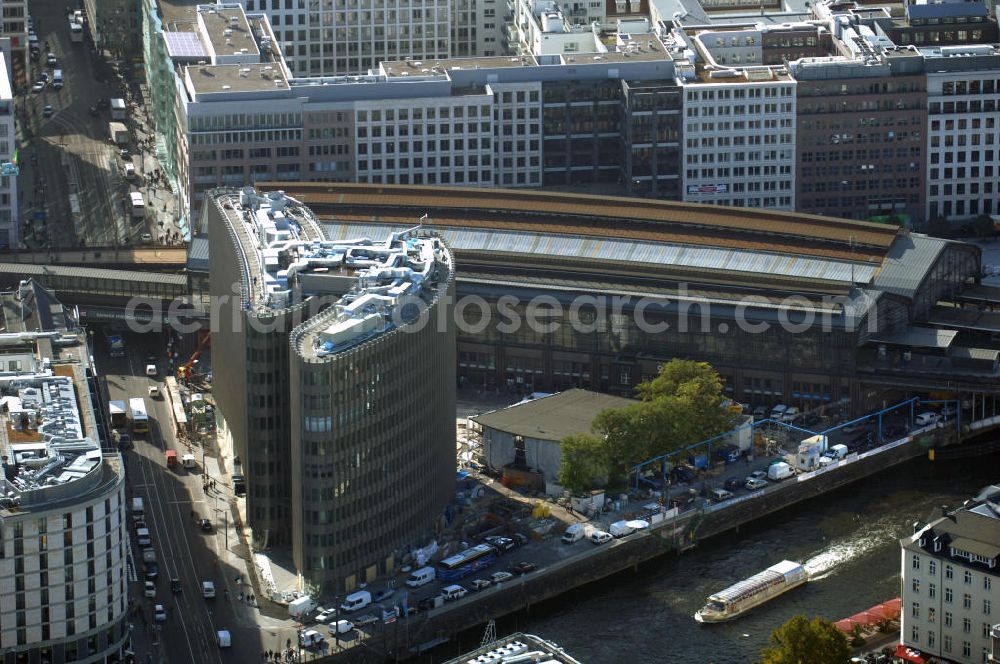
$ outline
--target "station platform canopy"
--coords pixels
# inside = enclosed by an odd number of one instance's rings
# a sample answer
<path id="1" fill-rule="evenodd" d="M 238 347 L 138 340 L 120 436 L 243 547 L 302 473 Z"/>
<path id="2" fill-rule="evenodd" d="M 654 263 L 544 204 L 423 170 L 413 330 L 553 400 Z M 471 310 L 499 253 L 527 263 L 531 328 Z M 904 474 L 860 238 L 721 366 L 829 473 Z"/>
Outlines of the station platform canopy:
<path id="1" fill-rule="evenodd" d="M 872 337 L 867 341 L 871 343 L 915 348 L 926 348 L 944 350 L 948 349 L 958 334 L 955 330 L 945 330 L 928 327 L 914 326 L 907 326 L 903 331 L 891 334 L 883 334 Z"/>

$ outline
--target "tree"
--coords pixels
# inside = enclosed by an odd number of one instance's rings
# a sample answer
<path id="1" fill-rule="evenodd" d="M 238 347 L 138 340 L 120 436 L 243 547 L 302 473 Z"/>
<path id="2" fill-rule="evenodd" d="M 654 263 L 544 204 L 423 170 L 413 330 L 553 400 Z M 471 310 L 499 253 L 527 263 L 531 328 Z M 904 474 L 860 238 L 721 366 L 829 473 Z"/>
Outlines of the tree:
<path id="1" fill-rule="evenodd" d="M 578 493 L 589 490 L 607 475 L 607 466 L 606 449 L 603 441 L 599 438 L 590 434 L 574 434 L 564 438 L 560 443 L 561 451 L 561 461 L 558 479 L 561 486 L 574 493 Z"/>
<path id="2" fill-rule="evenodd" d="M 846 636 L 830 622 L 817 617 L 811 620 L 802 615 L 795 616 L 772 632 L 769 647 L 762 652 L 762 664 L 842 664 L 850 659 L 851 653 Z"/>

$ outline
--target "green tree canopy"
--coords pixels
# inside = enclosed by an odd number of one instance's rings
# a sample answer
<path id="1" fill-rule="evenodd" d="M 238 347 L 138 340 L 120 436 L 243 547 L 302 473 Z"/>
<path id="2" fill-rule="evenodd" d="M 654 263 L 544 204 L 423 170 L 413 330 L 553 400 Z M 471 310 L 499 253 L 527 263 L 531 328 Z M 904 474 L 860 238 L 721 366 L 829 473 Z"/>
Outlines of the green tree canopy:
<path id="1" fill-rule="evenodd" d="M 565 488 L 575 493 L 582 492 L 593 488 L 596 483 L 603 480 L 607 473 L 607 462 L 604 442 L 599 438 L 590 434 L 576 434 L 565 437 L 560 443 L 561 449 L 561 460 L 558 481 Z"/>
<path id="2" fill-rule="evenodd" d="M 762 652 L 762 664 L 843 664 L 850 659 L 851 653 L 846 636 L 830 622 L 817 617 L 811 620 L 800 615 L 792 618 L 771 633 L 769 647 Z"/>
<path id="3" fill-rule="evenodd" d="M 639 401 L 625 408 L 606 409 L 598 413 L 591 426 L 598 442 L 574 436 L 568 452 L 563 441 L 560 483 L 568 489 L 576 491 L 590 488 L 592 484 L 575 490 L 563 481 L 563 475 L 574 483 L 598 476 L 607 476 L 612 484 L 624 481 L 630 468 L 641 461 L 679 449 L 725 432 L 732 426 L 732 413 L 724 407 L 723 382 L 714 369 L 706 363 L 683 360 L 673 360 L 664 364 L 656 377 L 637 386 Z M 603 472 L 595 474 L 591 465 L 598 457 L 603 461 Z M 594 448 L 600 445 L 601 454 Z"/>

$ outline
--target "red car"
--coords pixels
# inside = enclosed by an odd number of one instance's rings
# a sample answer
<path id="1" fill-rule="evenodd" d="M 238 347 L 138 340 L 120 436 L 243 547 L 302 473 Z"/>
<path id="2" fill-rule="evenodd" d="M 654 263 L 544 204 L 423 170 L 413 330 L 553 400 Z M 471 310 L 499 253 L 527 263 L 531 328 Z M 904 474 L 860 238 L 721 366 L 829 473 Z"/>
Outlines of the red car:
<path id="1" fill-rule="evenodd" d="M 524 561 L 518 563 L 511 568 L 511 572 L 519 576 L 535 570 L 538 568 L 535 564 L 528 562 Z"/>

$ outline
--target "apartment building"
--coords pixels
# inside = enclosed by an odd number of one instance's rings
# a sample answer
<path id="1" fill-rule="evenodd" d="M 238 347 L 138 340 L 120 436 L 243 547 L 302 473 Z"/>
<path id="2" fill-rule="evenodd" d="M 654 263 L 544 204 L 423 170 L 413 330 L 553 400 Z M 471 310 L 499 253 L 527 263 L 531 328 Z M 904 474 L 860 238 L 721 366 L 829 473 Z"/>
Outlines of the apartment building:
<path id="1" fill-rule="evenodd" d="M 801 59 L 788 65 L 797 82 L 796 173 L 796 208 L 800 211 L 843 218 L 864 219 L 882 218 L 886 221 L 921 225 L 925 222 L 926 162 L 924 128 L 927 124 L 927 97 L 919 53 L 905 50 L 871 62 L 839 56 Z"/>
<path id="2" fill-rule="evenodd" d="M 914 534 L 901 540 L 902 572 L 901 643 L 927 656 L 934 656 L 962 664 L 987 663 L 991 649 L 991 632 L 997 620 L 992 606 L 1000 604 L 1000 486 L 988 486 L 958 510 L 943 510 L 929 523 L 916 527 Z"/>
<path id="3" fill-rule="evenodd" d="M 499 56 L 507 52 L 505 33 L 505 21 L 508 10 L 506 0 L 451 0 L 451 57 Z"/>
<path id="4" fill-rule="evenodd" d="M 14 97 L 8 73 L 5 54 L 0 53 L 0 249 L 10 250 L 18 248 L 20 241 L 18 221 L 19 215 L 17 176 L 18 149 L 15 129 L 16 115 Z"/>
<path id="5" fill-rule="evenodd" d="M 927 101 L 929 117 L 927 143 L 927 188 L 926 215 L 929 220 L 958 221 L 1000 213 L 1000 139 L 997 122 L 1000 105 L 1000 50 L 990 45 L 942 47 L 927 55 Z"/>
<path id="6" fill-rule="evenodd" d="M 313 0 L 308 3 L 304 0 L 239 0 L 246 12 L 258 12 L 266 15 L 282 47 L 282 52 L 292 72 L 298 77 L 352 74 L 364 74 L 385 60 L 448 58 L 451 54 L 452 0 Z M 475 0 L 482 3 L 485 16 L 488 0 Z M 468 17 L 468 10 L 463 10 L 463 16 Z"/>
<path id="7" fill-rule="evenodd" d="M 411 546 L 424 546 L 438 516 L 452 497 L 454 476 L 455 338 L 453 311 L 454 267 L 449 250 L 439 239 L 411 230 L 388 234 L 386 241 L 329 239 L 307 208 L 278 192 L 262 195 L 251 187 L 210 191 L 204 209 L 210 244 L 210 288 L 222 306 L 220 321 L 231 321 L 213 332 L 219 434 L 229 438 L 242 461 L 247 485 L 247 514 L 257 545 L 289 547 L 298 573 L 330 593 L 343 593 L 394 569 Z"/>
<path id="8" fill-rule="evenodd" d="M 0 334 L 0 395 L 4 401 L 2 454 L 4 474 L 0 481 L 0 599 L 4 607 L 0 630 L 0 658 L 7 662 L 96 662 L 123 661 L 128 640 L 126 560 L 128 529 L 125 517 L 125 472 L 119 453 L 102 451 L 84 370 L 88 355 L 85 335 L 49 291 L 27 280 L 15 292 L 2 294 L 3 311 L 19 313 L 3 316 L 5 333 Z"/>

